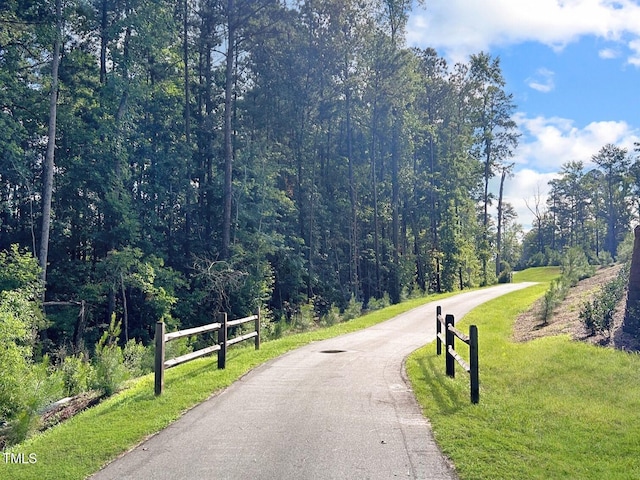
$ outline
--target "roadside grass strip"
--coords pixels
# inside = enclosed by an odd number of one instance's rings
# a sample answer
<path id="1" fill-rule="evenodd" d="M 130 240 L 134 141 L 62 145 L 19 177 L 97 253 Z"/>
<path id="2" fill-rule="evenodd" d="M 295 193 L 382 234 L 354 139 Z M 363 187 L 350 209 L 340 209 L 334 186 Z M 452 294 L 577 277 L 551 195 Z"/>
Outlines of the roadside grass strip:
<path id="1" fill-rule="evenodd" d="M 511 339 L 512 325 L 518 314 L 528 309 L 544 292 L 548 285 L 543 283 L 501 297 L 480 306 L 464 317 L 460 328 L 465 332 L 472 323 L 479 328 L 480 404 L 470 404 L 468 378 L 459 369 L 454 380 L 445 376 L 444 357 L 436 357 L 433 343 L 414 352 L 407 360 L 407 371 L 418 399 L 433 428 L 435 437 L 444 454 L 452 460 L 461 480 L 529 479 L 629 479 L 640 477 L 640 355 L 590 345 L 571 340 L 568 336 L 546 337 L 526 343 L 514 343 Z M 548 281 L 544 272 L 530 272 L 523 276 Z M 469 356 L 461 341 L 459 346 L 463 356 Z"/>
<path id="2" fill-rule="evenodd" d="M 165 390 L 161 396 L 155 398 L 153 373 L 128 383 L 128 388 L 96 406 L 55 427 L 3 452 L 0 458 L 0 479 L 23 480 L 73 480 L 85 478 L 118 456 L 134 447 L 149 436 L 165 428 L 188 410 L 225 388 L 258 365 L 303 345 L 363 329 L 389 319 L 424 304 L 451 296 L 457 292 L 414 299 L 373 312 L 353 320 L 326 328 L 288 336 L 262 343 L 261 349 L 256 351 L 253 347 L 231 348 L 228 353 L 226 370 L 218 370 L 216 357 L 202 358 L 167 370 L 165 374 Z"/>

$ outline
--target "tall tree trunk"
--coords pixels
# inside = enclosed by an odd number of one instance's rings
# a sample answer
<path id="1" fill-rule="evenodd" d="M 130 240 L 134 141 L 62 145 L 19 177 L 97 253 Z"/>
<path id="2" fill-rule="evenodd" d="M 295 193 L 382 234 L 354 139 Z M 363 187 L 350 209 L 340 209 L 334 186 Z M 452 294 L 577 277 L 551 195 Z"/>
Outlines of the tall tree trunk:
<path id="1" fill-rule="evenodd" d="M 393 247 L 393 265 L 391 278 L 390 293 L 392 303 L 399 303 L 401 299 L 400 272 L 400 232 L 399 209 L 400 198 L 399 177 L 399 147 L 399 123 L 397 110 L 394 107 L 392 115 L 392 136 L 391 155 L 392 197 L 391 201 L 392 211 L 392 232 L 391 232 Z"/>
<path id="2" fill-rule="evenodd" d="M 233 151 L 232 121 L 233 111 L 233 80 L 235 41 L 236 28 L 234 14 L 234 0 L 227 0 L 227 23 L 228 33 L 226 59 L 225 86 L 224 127 L 224 186 L 222 236 L 222 244 L 221 255 L 223 259 L 228 259 L 230 255 L 231 225 L 232 207 L 232 185 Z"/>
<path id="3" fill-rule="evenodd" d="M 371 157 L 371 176 L 373 195 L 374 234 L 375 277 L 375 297 L 379 299 L 382 295 L 380 277 L 380 251 L 379 238 L 380 230 L 379 225 L 378 198 L 376 156 L 377 120 L 377 98 L 373 102 L 372 119 Z"/>
<path id="4" fill-rule="evenodd" d="M 347 144 L 348 166 L 349 187 L 351 208 L 351 225 L 350 229 L 351 245 L 351 273 L 352 293 L 357 301 L 360 297 L 359 292 L 358 256 L 358 236 L 357 213 L 357 201 L 355 181 L 353 167 L 353 152 L 351 122 L 351 93 L 350 88 L 347 84 L 346 91 L 346 126 Z"/>
<path id="5" fill-rule="evenodd" d="M 107 59 L 107 45 L 108 41 L 107 37 L 108 23 L 108 0 L 102 0 L 101 9 L 100 41 L 100 83 L 105 85 L 106 81 L 107 69 L 106 67 Z"/>
<path id="6" fill-rule="evenodd" d="M 62 37 L 62 23 L 61 0 L 56 0 L 56 27 L 52 63 L 48 137 L 47 148 L 43 176 L 42 226 L 41 235 L 39 261 L 41 268 L 41 279 L 46 285 L 49 239 L 50 233 L 51 213 L 54 173 L 54 166 L 56 138 L 56 125 L 57 109 L 58 87 L 58 72 L 59 68 Z"/>
<path id="7" fill-rule="evenodd" d="M 501 270 L 502 237 L 503 217 L 503 197 L 505 180 L 514 164 L 503 166 L 500 183 L 498 203 L 497 220 L 496 254 L 496 277 L 500 276 Z"/>
<path id="8" fill-rule="evenodd" d="M 189 176 L 189 180 L 192 180 L 193 170 L 192 164 L 193 160 L 191 141 L 191 106 L 189 65 L 188 20 L 189 11 L 188 4 L 188 0 L 184 0 L 183 7 L 183 65 L 184 99 L 185 103 L 184 116 L 185 127 L 184 125 L 185 141 L 188 153 Z M 191 254 L 191 247 L 192 213 L 191 182 L 189 181 L 186 187 L 185 199 L 186 203 L 184 243 L 184 252 L 185 258 L 190 258 Z"/>

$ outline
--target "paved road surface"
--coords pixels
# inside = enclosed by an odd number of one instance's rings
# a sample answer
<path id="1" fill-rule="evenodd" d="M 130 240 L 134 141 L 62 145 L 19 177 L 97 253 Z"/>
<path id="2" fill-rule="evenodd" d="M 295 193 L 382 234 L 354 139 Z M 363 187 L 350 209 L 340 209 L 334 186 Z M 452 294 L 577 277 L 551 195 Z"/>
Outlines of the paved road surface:
<path id="1" fill-rule="evenodd" d="M 109 465 L 91 478 L 95 480 L 118 479 L 146 480 L 155 479 L 195 480 L 316 479 L 456 479 L 455 475 L 435 443 L 428 423 L 423 417 L 404 376 L 403 361 L 409 353 L 435 338 L 435 303 L 431 303 L 371 328 L 300 348 L 258 367 L 219 395 L 194 408 L 173 424 Z M 438 302 L 443 308 L 443 313 L 453 313 L 457 319 L 476 306 L 498 296 L 531 285 L 527 284 L 509 284 L 462 294 Z"/>

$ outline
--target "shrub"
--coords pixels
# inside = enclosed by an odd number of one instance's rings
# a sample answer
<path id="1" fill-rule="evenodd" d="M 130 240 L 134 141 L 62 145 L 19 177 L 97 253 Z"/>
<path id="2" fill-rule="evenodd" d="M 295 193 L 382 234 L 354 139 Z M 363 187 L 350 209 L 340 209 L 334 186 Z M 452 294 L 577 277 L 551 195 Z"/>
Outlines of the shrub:
<path id="1" fill-rule="evenodd" d="M 84 360 L 81 354 L 76 356 L 67 356 L 63 361 L 60 367 L 60 372 L 62 376 L 65 394 L 71 396 L 87 391 L 89 387 L 94 381 L 94 371 L 90 363 Z"/>
<path id="2" fill-rule="evenodd" d="M 562 276 L 571 287 L 575 286 L 580 280 L 591 277 L 595 272 L 595 267 L 590 265 L 587 257 L 583 250 L 577 247 L 571 247 L 566 250 L 562 259 L 561 265 L 562 267 Z"/>
<path id="3" fill-rule="evenodd" d="M 356 301 L 355 297 L 356 296 L 352 295 L 342 315 L 343 320 L 347 321 L 356 318 L 360 316 L 362 312 L 362 302 Z"/>
<path id="4" fill-rule="evenodd" d="M 391 305 L 389 294 L 385 292 L 382 298 L 378 299 L 371 297 L 367 304 L 367 310 L 372 311 L 379 310 L 387 307 Z"/>
<path id="5" fill-rule="evenodd" d="M 340 311 L 338 307 L 334 305 L 332 305 L 329 311 L 322 318 L 322 323 L 327 326 L 330 326 L 335 324 L 341 322 L 342 318 L 340 314 Z"/>
<path id="6" fill-rule="evenodd" d="M 295 318 L 295 326 L 303 330 L 305 330 L 310 327 L 313 322 L 315 317 L 313 301 L 309 301 L 309 302 L 301 305 L 296 313 Z"/>
<path id="7" fill-rule="evenodd" d="M 598 332 L 607 334 L 610 336 L 613 325 L 613 317 L 617 306 L 624 294 L 626 286 L 628 282 L 629 268 L 629 264 L 626 264 L 620 271 L 617 277 L 604 285 L 591 301 L 585 302 L 582 307 L 579 316 L 585 326 L 592 336 Z"/>
<path id="8" fill-rule="evenodd" d="M 124 364 L 124 360 L 122 349 L 117 345 L 116 341 L 121 332 L 120 322 L 116 323 L 114 314 L 112 317 L 109 327 L 103 334 L 96 346 L 94 361 L 95 376 L 92 387 L 101 391 L 108 396 L 116 392 L 128 377 L 128 372 Z"/>
<path id="9" fill-rule="evenodd" d="M 40 412 L 44 407 L 60 397 L 63 391 L 62 376 L 54 371 L 49 363 L 49 357 L 45 356 L 40 364 L 32 365 L 21 380 L 20 396 L 14 399 L 16 412 L 8 423 L 7 438 L 9 444 L 15 444 L 23 441 L 40 426 Z"/>
<path id="10" fill-rule="evenodd" d="M 136 342 L 134 339 L 130 339 L 125 345 L 123 351 L 123 356 L 124 366 L 132 377 L 138 377 L 150 372 L 153 371 L 154 357 L 154 352 L 152 347 L 146 347 L 141 343 Z"/>

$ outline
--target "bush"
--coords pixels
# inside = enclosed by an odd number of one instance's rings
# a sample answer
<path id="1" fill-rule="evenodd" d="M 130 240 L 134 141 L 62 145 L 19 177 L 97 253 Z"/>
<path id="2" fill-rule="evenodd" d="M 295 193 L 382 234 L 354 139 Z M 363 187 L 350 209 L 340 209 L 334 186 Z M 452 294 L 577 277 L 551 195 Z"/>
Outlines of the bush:
<path id="1" fill-rule="evenodd" d="M 498 283 L 511 283 L 513 279 L 513 272 L 510 270 L 503 270 L 498 277 Z"/>
<path id="2" fill-rule="evenodd" d="M 580 280 L 591 277 L 595 272 L 595 267 L 590 265 L 587 257 L 583 250 L 577 247 L 571 247 L 565 251 L 561 264 L 563 274 L 562 277 L 568 282 L 571 287 L 575 286 Z"/>
<path id="3" fill-rule="evenodd" d="M 73 396 L 88 390 L 90 385 L 94 384 L 94 371 L 90 363 L 86 362 L 81 354 L 76 356 L 67 356 L 63 361 L 60 367 L 65 393 L 68 396 Z"/>
<path id="4" fill-rule="evenodd" d="M 343 320 L 346 321 L 356 318 L 360 316 L 362 312 L 362 302 L 356 301 L 355 297 L 356 296 L 352 295 L 342 315 Z"/>
<path id="5" fill-rule="evenodd" d="M 626 286 L 628 282 L 629 268 L 629 264 L 626 264 L 621 270 L 616 278 L 605 284 L 592 300 L 584 303 L 579 314 L 581 320 L 592 336 L 598 333 L 605 333 L 610 336 L 613 325 L 613 317 L 617 306 L 624 294 Z"/>
<path id="6" fill-rule="evenodd" d="M 129 375 L 124 363 L 124 359 L 122 349 L 118 346 L 116 342 L 121 330 L 120 322 L 115 323 L 115 313 L 112 317 L 108 330 L 104 332 L 102 336 L 96 345 L 94 361 L 95 377 L 91 387 L 102 391 L 107 396 L 111 395 L 117 391 L 128 377 Z"/>
<path id="7" fill-rule="evenodd" d="M 152 346 L 147 347 L 133 339 L 130 339 L 125 345 L 123 351 L 123 357 L 124 365 L 131 377 L 138 377 L 153 371 L 154 359 L 154 350 Z"/>
<path id="8" fill-rule="evenodd" d="M 367 310 L 372 311 L 379 310 L 387 307 L 391 305 L 389 294 L 385 292 L 382 298 L 378 299 L 371 297 L 367 304 Z"/>
<path id="9" fill-rule="evenodd" d="M 341 317 L 339 308 L 333 304 L 328 313 L 322 317 L 322 323 L 326 326 L 331 326 L 342 321 L 342 317 Z"/>
<path id="10" fill-rule="evenodd" d="M 295 315 L 295 319 L 294 326 L 303 330 L 308 329 L 314 321 L 315 317 L 314 306 L 313 301 L 309 301 L 308 303 L 300 305 L 298 310 Z"/>
<path id="11" fill-rule="evenodd" d="M 62 395 L 63 389 L 62 377 L 53 370 L 49 363 L 49 359 L 46 355 L 41 363 L 31 366 L 25 377 L 21 378 L 21 387 L 18 398 L 14 399 L 16 412 L 8 423 L 7 437 L 9 445 L 21 442 L 40 427 L 40 412 L 47 405 L 56 400 Z"/>
<path id="12" fill-rule="evenodd" d="M 562 301 L 565 298 L 567 290 L 565 286 L 567 284 L 560 279 L 553 280 L 544 296 L 540 316 L 544 324 L 547 324 L 555 309 Z"/>

